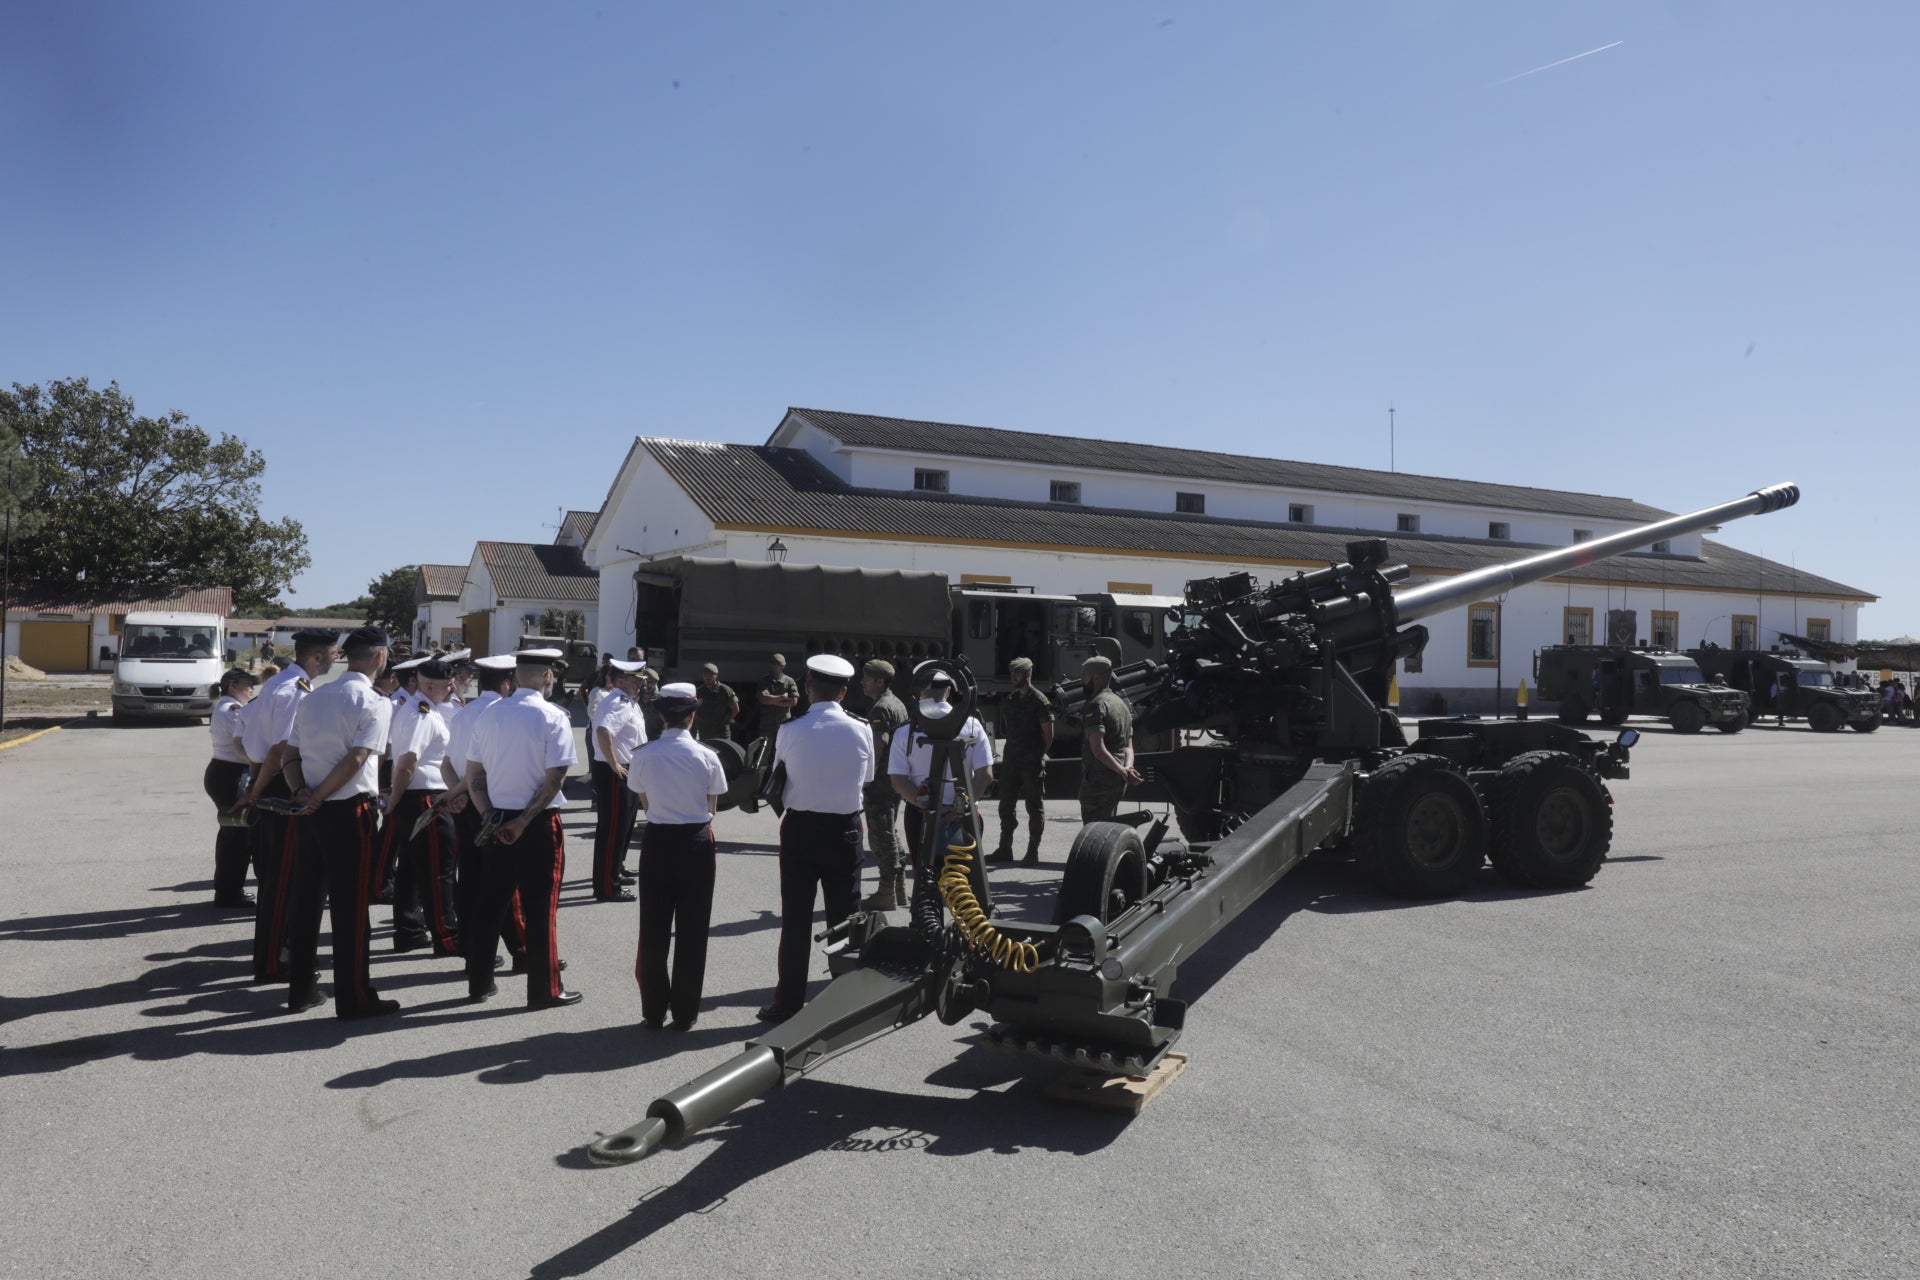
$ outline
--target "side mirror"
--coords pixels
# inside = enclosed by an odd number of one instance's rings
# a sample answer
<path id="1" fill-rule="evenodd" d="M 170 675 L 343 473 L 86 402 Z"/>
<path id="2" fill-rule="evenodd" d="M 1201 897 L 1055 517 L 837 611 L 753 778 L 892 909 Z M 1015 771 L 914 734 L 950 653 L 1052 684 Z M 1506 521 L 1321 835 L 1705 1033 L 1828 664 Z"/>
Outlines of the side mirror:
<path id="1" fill-rule="evenodd" d="M 1631 728 L 1622 728 L 1616 739 L 1616 744 L 1630 749 L 1637 744 L 1641 736 L 1638 730 Z"/>

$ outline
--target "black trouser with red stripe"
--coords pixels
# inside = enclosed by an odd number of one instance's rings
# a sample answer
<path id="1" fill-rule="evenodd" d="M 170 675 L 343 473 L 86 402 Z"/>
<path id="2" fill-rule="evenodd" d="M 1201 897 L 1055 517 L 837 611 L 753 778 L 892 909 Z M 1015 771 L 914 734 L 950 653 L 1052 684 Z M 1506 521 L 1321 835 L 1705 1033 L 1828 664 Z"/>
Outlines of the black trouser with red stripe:
<path id="1" fill-rule="evenodd" d="M 382 822 L 376 813 L 376 824 L 378 828 L 378 871 L 376 879 L 375 901 L 390 902 L 395 901 L 395 884 L 401 852 L 409 827 L 402 827 L 391 818 Z M 378 762 L 378 784 L 380 797 L 389 794 L 393 765 L 392 758 L 383 755 Z"/>
<path id="2" fill-rule="evenodd" d="M 394 838 L 402 847 L 393 886 L 393 925 L 396 943 L 432 940 L 436 954 L 451 955 L 460 954 L 457 937 L 459 916 L 456 904 L 456 870 L 458 862 L 458 840 L 451 814 L 437 813 L 418 837 L 408 837 L 419 816 L 443 793 L 422 789 L 405 791 L 399 804 L 386 820 L 388 830 L 398 830 Z"/>
<path id="3" fill-rule="evenodd" d="M 294 823 L 288 816 L 255 809 L 249 831 L 250 846 L 258 887 L 253 956 L 254 980 L 260 982 L 284 980 L 287 972 L 281 958 L 286 944 L 296 850 Z M 291 798 L 282 778 L 275 776 L 262 791 L 261 796 L 282 799 Z"/>
<path id="4" fill-rule="evenodd" d="M 615 899 L 621 891 L 618 874 L 622 869 L 637 817 L 636 796 L 606 762 L 595 759 L 589 766 L 594 790 L 596 819 L 592 879 L 594 895 L 598 899 Z"/>
<path id="5" fill-rule="evenodd" d="M 468 925 L 462 931 L 462 945 L 471 971 L 476 963 L 474 951 L 480 931 L 472 927 L 483 916 L 486 882 L 485 849 L 474 843 L 481 826 L 481 818 L 476 807 L 469 803 L 453 818 L 459 844 L 457 863 L 456 909 L 459 919 Z M 526 949 L 525 918 L 519 893 L 516 886 L 510 896 L 508 909 L 501 915 L 493 935 L 505 947 L 516 964 L 523 962 Z M 492 973 L 496 951 L 490 950 L 478 962 L 480 973 Z"/>
<path id="6" fill-rule="evenodd" d="M 367 1011 L 378 998 L 370 983 L 370 910 L 378 867 L 376 852 L 377 807 L 372 796 L 325 801 L 314 814 L 293 820 L 300 836 L 295 869 L 294 917 L 288 936 L 290 999 L 295 1003 L 311 992 L 317 979 L 316 952 L 324 891 L 331 921 L 335 1010 L 342 1016 Z"/>
<path id="7" fill-rule="evenodd" d="M 503 844 L 497 839 L 483 847 L 485 878 L 478 918 L 467 922 L 469 990 L 482 992 L 492 981 L 492 956 L 516 887 L 525 913 L 528 1002 L 535 1005 L 558 996 L 562 990 L 557 945 L 557 906 L 564 865 L 564 837 L 559 809 L 547 809 L 534 817 L 513 845 Z M 503 825 L 519 816 L 519 810 L 499 810 Z"/>
<path id="8" fill-rule="evenodd" d="M 792 1011 L 804 1004 L 812 945 L 813 917 L 816 892 L 823 898 L 828 927 L 841 923 L 857 909 L 860 859 L 860 815 L 825 813 L 789 809 L 781 822 L 779 859 L 782 918 L 775 1006 L 784 1011 Z"/>
<path id="9" fill-rule="evenodd" d="M 640 920 L 635 971 L 645 1020 L 656 1024 L 670 1015 L 678 1023 L 691 1024 L 699 1013 L 715 879 L 715 843 L 710 824 L 671 824 L 650 822 L 642 836 L 638 878 Z M 670 940 L 673 960 L 669 969 Z"/>
<path id="10" fill-rule="evenodd" d="M 215 902 L 237 902 L 244 893 L 250 857 L 250 832 L 246 827 L 217 826 L 215 849 L 214 893 Z M 211 759 L 203 776 L 203 788 L 219 812 L 230 808 L 239 800 L 249 769 L 244 763 Z"/>

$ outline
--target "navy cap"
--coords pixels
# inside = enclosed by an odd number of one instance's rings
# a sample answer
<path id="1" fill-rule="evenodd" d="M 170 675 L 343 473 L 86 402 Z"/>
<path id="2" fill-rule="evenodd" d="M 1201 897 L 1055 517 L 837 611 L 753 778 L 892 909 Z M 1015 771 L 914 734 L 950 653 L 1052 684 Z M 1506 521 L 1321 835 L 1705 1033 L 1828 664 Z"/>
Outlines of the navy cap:
<path id="1" fill-rule="evenodd" d="M 385 631 L 377 627 L 363 626 L 348 633 L 342 642 L 342 647 L 350 653 L 391 647 L 390 639 Z"/>

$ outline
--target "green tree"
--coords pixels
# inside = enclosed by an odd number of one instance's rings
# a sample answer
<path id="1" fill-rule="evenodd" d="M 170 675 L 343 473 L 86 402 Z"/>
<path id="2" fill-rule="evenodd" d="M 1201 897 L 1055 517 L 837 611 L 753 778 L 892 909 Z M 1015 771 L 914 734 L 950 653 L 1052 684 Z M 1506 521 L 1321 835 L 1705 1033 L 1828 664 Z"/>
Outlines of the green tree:
<path id="1" fill-rule="evenodd" d="M 585 621 L 583 611 L 573 610 L 547 609 L 542 615 L 540 621 L 541 634 L 559 636 L 572 640 L 583 639 Z"/>
<path id="2" fill-rule="evenodd" d="M 381 627 L 395 638 L 412 639 L 416 614 L 415 584 L 418 574 L 418 566 L 407 565 L 395 568 L 377 577 L 369 583 L 364 599 L 367 623 Z"/>
<path id="3" fill-rule="evenodd" d="M 142 417 L 115 382 L 97 391 L 82 378 L 0 390 L 0 457 L 17 446 L 24 475 L 15 478 L 22 508 L 14 548 L 15 574 L 56 588 L 166 592 L 202 586 L 231 586 L 236 615 L 265 613 L 310 561 L 303 529 L 296 520 L 266 521 L 257 510 L 264 457 L 233 435 L 211 436 L 176 409 L 160 417 Z"/>

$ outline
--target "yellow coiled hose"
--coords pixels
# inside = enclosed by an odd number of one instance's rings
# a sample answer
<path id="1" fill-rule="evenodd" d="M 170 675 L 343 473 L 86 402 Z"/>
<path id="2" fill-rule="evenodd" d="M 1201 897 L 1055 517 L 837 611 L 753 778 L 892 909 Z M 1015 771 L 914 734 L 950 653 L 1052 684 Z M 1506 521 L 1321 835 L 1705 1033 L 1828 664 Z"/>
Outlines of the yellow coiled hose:
<path id="1" fill-rule="evenodd" d="M 970 841 L 964 845 L 949 845 L 936 885 L 960 933 L 970 947 L 998 966 L 1023 973 L 1034 973 L 1039 966 L 1040 954 L 1036 945 L 1002 936 L 993 926 L 972 890 L 969 869 L 978 846 Z"/>

